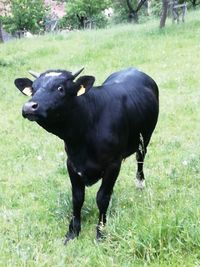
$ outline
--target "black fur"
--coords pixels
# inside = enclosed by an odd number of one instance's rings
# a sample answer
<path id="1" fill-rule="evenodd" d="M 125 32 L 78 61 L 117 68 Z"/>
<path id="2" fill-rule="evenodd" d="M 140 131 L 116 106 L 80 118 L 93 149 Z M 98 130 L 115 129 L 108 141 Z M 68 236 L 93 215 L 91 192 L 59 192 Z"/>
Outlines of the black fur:
<path id="1" fill-rule="evenodd" d="M 115 182 L 118 176 L 121 166 L 122 160 L 136 152 L 136 158 L 138 162 L 137 179 L 144 180 L 143 167 L 143 163 L 147 146 L 149 142 L 153 131 L 156 125 L 159 111 L 158 88 L 155 82 L 147 75 L 133 68 L 129 68 L 110 75 L 102 85 L 97 87 L 93 87 L 94 77 L 90 76 L 83 76 L 75 81 L 71 72 L 57 70 L 52 72 L 59 74 L 51 76 L 52 71 L 48 71 L 42 74 L 33 83 L 24 78 L 24 86 L 21 78 L 15 81 L 16 86 L 21 90 L 28 85 L 32 84 L 33 96 L 24 106 L 22 112 L 24 117 L 35 121 L 45 129 L 63 139 L 65 145 L 65 149 L 68 157 L 67 166 L 72 186 L 73 208 L 73 215 L 66 238 L 66 242 L 71 239 L 79 235 L 81 227 L 81 210 L 84 200 L 85 186 L 90 186 L 102 178 L 102 183 L 97 194 L 97 205 L 99 209 L 99 219 L 97 227 L 97 239 L 102 237 L 101 226 L 106 223 L 106 213 Z M 80 96 L 76 96 L 82 85 L 86 88 L 86 92 Z"/>

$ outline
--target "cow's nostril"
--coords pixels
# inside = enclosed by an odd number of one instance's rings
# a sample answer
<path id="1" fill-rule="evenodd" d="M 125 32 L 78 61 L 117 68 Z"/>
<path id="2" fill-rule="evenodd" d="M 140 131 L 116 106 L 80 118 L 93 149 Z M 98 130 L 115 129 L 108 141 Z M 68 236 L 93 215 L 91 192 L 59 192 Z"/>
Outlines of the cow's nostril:
<path id="1" fill-rule="evenodd" d="M 32 106 L 32 108 L 34 111 L 37 110 L 39 105 L 37 104 L 39 103 L 33 103 Z"/>
<path id="2" fill-rule="evenodd" d="M 24 104 L 22 111 L 23 115 L 34 113 L 38 110 L 39 106 L 40 105 L 36 102 L 28 102 Z"/>

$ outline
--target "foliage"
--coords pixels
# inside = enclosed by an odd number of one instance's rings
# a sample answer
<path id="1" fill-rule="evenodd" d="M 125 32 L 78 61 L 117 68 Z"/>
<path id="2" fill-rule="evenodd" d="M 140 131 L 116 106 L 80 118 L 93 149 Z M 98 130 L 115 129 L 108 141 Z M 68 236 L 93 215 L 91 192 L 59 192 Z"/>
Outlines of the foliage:
<path id="1" fill-rule="evenodd" d="M 5 16 L 9 14 L 10 14 L 10 10 L 11 0 L 0 0 L 0 16 Z"/>
<path id="2" fill-rule="evenodd" d="M 123 0 L 114 0 L 113 2 L 113 6 L 115 14 L 114 17 L 114 21 L 117 23 L 125 22 L 129 21 L 130 12 L 127 5 L 127 1 Z M 147 15 L 146 8 L 144 4 L 139 11 L 140 17 L 142 16 L 143 17 Z M 132 0 L 131 3 L 133 9 L 137 9 L 136 8 L 138 5 L 139 1 L 135 0 Z M 144 20 L 143 18 L 142 20 Z"/>
<path id="3" fill-rule="evenodd" d="M 152 15 L 157 16 L 155 17 L 160 17 L 162 10 L 162 1 L 158 0 L 154 0 L 153 2 L 152 0 L 151 7 L 151 11 Z"/>
<path id="4" fill-rule="evenodd" d="M 114 21 L 117 23 L 127 22 L 128 20 L 128 12 L 129 14 L 128 8 L 126 2 L 127 1 L 118 0 L 113 2 L 114 14 Z"/>
<path id="5" fill-rule="evenodd" d="M 157 16 L 155 17 L 160 17 L 160 16 L 162 12 L 162 1 L 158 0 L 153 0 L 151 3 L 151 11 L 152 15 Z M 200 0 L 194 0 L 195 1 L 191 0 L 178 0 L 178 3 L 181 4 L 186 2 L 187 4 L 187 9 L 191 9 L 192 3 L 196 2 L 197 3 L 199 1 L 200 4 Z M 172 6 L 169 6 L 169 10 L 168 14 L 170 14 L 170 7 Z M 167 1 L 170 3 L 173 1 Z"/>
<path id="6" fill-rule="evenodd" d="M 25 30 L 29 31 L 33 33 L 39 32 L 40 30 L 44 28 L 45 10 L 46 12 L 44 2 L 43 0 L 13 0 L 11 6 L 11 8 L 12 16 L 4 18 L 4 22 L 5 28 L 10 32 L 14 32 L 18 30 Z"/>
<path id="7" fill-rule="evenodd" d="M 67 15 L 66 19 L 68 22 L 68 24 L 73 26 L 74 27 L 83 28 L 83 26 L 81 23 L 79 18 L 84 18 L 82 19 L 87 20 L 94 21 L 95 22 L 97 26 L 101 26 L 101 22 L 102 18 L 103 19 L 105 23 L 105 17 L 100 13 L 109 6 L 111 0 L 70 0 L 67 3 Z"/>
<path id="8" fill-rule="evenodd" d="M 0 266 L 60 267 L 64 266 L 85 267 L 101 266 L 106 267 L 142 267 L 146 266 L 155 267 L 178 266 L 189 267 L 200 266 L 200 193 L 200 148 L 199 144 L 200 120 L 200 92 L 199 65 L 200 51 L 199 47 L 200 11 L 188 12 L 186 23 L 173 26 L 169 20 L 162 32 L 158 29 L 159 20 L 135 26 L 129 25 L 121 25 L 103 30 L 79 31 L 65 34 L 41 36 L 31 39 L 23 39 L 0 45 L 0 138 L 1 142 L 0 149 Z M 13 82 L 16 77 L 30 77 L 26 71 L 30 69 L 40 72 L 49 68 L 66 69 L 74 72 L 85 65 L 84 75 L 95 75 L 96 85 L 100 84 L 114 71 L 130 66 L 135 66 L 152 76 L 160 87 L 160 115 L 157 127 L 149 146 L 144 169 L 146 176 L 146 189 L 139 191 L 134 188 L 136 166 L 135 155 L 124 162 L 115 187 L 108 215 L 108 222 L 106 227 L 107 239 L 97 244 L 95 240 L 95 229 L 98 215 L 95 198 L 100 182 L 87 189 L 82 215 L 82 231 L 78 239 L 69 243 L 67 247 L 63 246 L 64 237 L 71 215 L 71 186 L 66 170 L 66 158 L 62 141 L 45 131 L 36 124 L 23 119 L 21 115 L 21 107 L 28 99 L 16 90 Z"/>
<path id="9" fill-rule="evenodd" d="M 195 8 L 200 5 L 200 0 L 190 0 L 188 1 L 192 4 L 193 8 Z"/>
<path id="10" fill-rule="evenodd" d="M 96 28 L 102 28 L 106 27 L 106 26 L 108 23 L 108 19 L 104 14 L 100 12 L 100 13 L 97 14 L 93 16 L 91 17 L 93 18 L 91 18 L 93 22 L 94 20 L 94 24 Z"/>

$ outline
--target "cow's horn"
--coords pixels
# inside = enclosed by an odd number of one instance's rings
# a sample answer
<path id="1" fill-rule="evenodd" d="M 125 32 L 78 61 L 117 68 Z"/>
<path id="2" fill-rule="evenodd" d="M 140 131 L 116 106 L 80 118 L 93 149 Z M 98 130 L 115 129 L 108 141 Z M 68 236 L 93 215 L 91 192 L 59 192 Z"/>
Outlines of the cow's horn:
<path id="1" fill-rule="evenodd" d="M 30 70 L 28 71 L 30 75 L 31 74 L 34 78 L 38 78 L 40 75 L 41 74 Z"/>
<path id="2" fill-rule="evenodd" d="M 84 67 L 78 71 L 74 74 L 73 75 L 74 80 L 84 69 Z"/>

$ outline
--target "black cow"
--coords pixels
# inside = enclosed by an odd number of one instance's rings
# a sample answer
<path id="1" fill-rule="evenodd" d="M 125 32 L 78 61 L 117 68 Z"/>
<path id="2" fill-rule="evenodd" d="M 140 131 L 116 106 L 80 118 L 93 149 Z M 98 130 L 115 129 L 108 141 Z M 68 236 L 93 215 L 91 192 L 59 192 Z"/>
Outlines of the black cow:
<path id="1" fill-rule="evenodd" d="M 66 242 L 78 236 L 81 229 L 81 210 L 84 200 L 85 186 L 90 186 L 102 178 L 102 182 L 96 198 L 97 205 L 99 209 L 99 219 L 97 227 L 97 239 L 102 238 L 102 227 L 106 222 L 106 214 L 113 188 L 119 173 L 122 161 L 124 159 L 136 152 L 137 165 L 138 167 L 136 177 L 140 188 L 144 185 L 143 164 L 148 145 L 153 131 L 156 125 L 159 111 L 158 88 L 154 80 L 144 73 L 134 68 L 129 68 L 114 73 L 109 76 L 101 86 L 93 86 L 95 79 L 93 76 L 83 76 L 74 81 L 83 69 L 73 75 L 71 72 L 62 70 L 49 70 L 41 74 L 31 74 L 36 78 L 33 83 L 29 78 L 20 78 L 15 80 L 16 87 L 23 93 L 33 97 L 22 107 L 22 115 L 32 121 L 35 121 L 46 130 L 54 134 L 63 140 L 65 145 L 65 149 L 68 157 L 67 162 L 67 166 L 72 186 L 73 208 L 73 214 L 66 237 Z"/>

